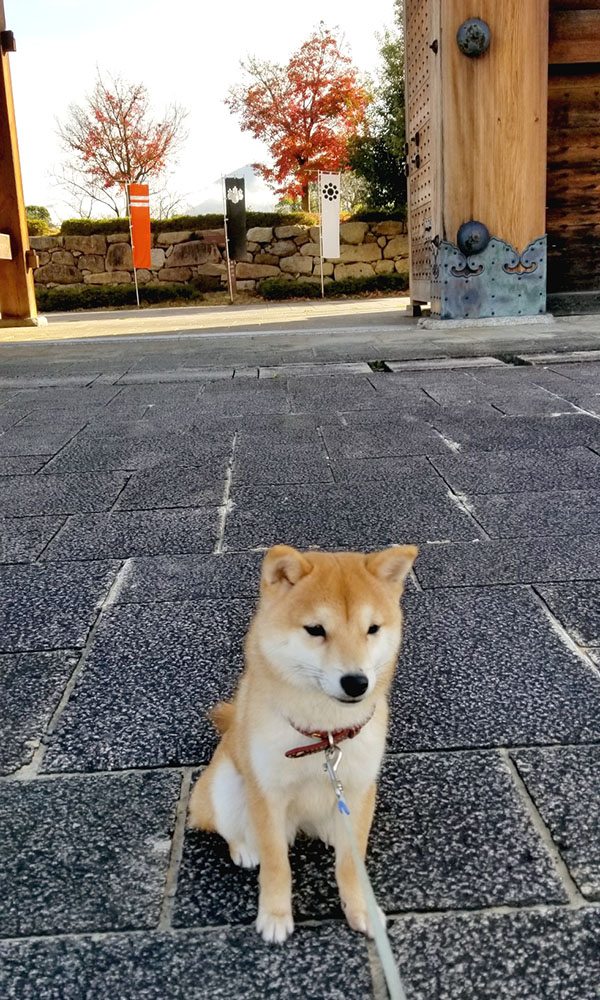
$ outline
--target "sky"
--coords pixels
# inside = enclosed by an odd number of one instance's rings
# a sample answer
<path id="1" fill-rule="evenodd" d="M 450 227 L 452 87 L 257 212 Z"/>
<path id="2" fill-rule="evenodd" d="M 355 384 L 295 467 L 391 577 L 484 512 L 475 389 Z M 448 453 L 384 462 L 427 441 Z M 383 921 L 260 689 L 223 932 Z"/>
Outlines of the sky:
<path id="1" fill-rule="evenodd" d="M 47 205 L 56 221 L 74 215 L 51 177 L 64 157 L 55 134 L 56 120 L 64 118 L 70 103 L 80 103 L 93 88 L 97 67 L 105 74 L 119 74 L 133 82 L 145 82 L 157 115 L 174 101 L 190 110 L 186 125 L 189 135 L 167 184 L 191 207 L 202 203 L 220 176 L 244 165 L 269 159 L 264 145 L 239 129 L 238 121 L 223 104 L 228 88 L 242 79 L 239 62 L 249 54 L 283 64 L 309 35 L 322 17 L 328 28 L 338 27 L 348 43 L 354 63 L 362 72 L 374 74 L 378 61 L 377 33 L 393 23 L 393 0 L 379 0 L 371 5 L 355 0 L 330 0 L 322 7 L 283 0 L 231 0 L 227 3 L 201 0 L 4 0 L 7 27 L 15 33 L 18 51 L 10 57 L 26 204 Z"/>

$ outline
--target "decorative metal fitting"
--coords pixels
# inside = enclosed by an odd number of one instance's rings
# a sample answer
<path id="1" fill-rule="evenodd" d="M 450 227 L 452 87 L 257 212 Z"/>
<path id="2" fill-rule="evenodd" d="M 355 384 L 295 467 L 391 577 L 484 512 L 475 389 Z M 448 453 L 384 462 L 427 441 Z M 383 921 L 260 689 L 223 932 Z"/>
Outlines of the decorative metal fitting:
<path id="1" fill-rule="evenodd" d="M 470 18 L 463 23 L 458 30 L 457 35 L 457 42 L 460 50 L 465 56 L 477 58 L 486 53 L 490 46 L 491 38 L 491 33 L 488 24 L 479 18 Z"/>
<path id="2" fill-rule="evenodd" d="M 461 225 L 458 231 L 457 238 L 457 244 L 461 252 L 467 256 L 471 256 L 483 252 L 488 246 L 490 239 L 490 234 L 487 228 L 482 222 L 476 221 L 470 221 Z"/>

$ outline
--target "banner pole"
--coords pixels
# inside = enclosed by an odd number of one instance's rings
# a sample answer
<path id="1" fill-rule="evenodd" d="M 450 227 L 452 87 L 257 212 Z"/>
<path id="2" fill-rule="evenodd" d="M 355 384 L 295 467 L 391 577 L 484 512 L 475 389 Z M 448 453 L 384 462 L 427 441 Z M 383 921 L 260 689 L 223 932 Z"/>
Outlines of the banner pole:
<path id="1" fill-rule="evenodd" d="M 235 303 L 234 302 L 233 283 L 231 269 L 231 262 L 229 254 L 228 231 L 227 220 L 226 187 L 224 175 L 222 175 L 223 210 L 224 222 L 225 244 L 227 268 L 228 284 L 231 304 Z"/>
<path id="2" fill-rule="evenodd" d="M 139 287 L 138 288 L 137 272 L 134 260 L 134 250 L 133 231 L 131 213 L 131 208 L 129 184 L 126 184 L 126 201 L 129 224 L 132 255 L 133 270 L 136 295 L 137 307 L 140 308 Z"/>
<path id="3" fill-rule="evenodd" d="M 324 270 L 323 247 L 323 222 L 322 199 L 322 194 L 321 171 L 318 171 L 318 196 L 319 218 L 320 248 L 320 267 L 321 289 L 322 298 L 324 298 Z"/>

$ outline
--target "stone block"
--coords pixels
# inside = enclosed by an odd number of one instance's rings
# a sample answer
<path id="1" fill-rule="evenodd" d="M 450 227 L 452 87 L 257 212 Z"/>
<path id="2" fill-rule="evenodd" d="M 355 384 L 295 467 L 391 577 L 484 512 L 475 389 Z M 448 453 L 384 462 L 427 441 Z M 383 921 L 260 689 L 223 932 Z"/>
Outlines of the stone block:
<path id="1" fill-rule="evenodd" d="M 44 251 L 54 250 L 63 246 L 63 236 L 32 236 L 30 239 L 31 248 L 37 251 L 46 250 Z"/>
<path id="2" fill-rule="evenodd" d="M 252 242 L 247 242 L 247 251 L 251 253 L 255 253 L 256 252 L 260 249 L 260 245 L 256 243 Z"/>
<path id="3" fill-rule="evenodd" d="M 253 227 L 247 231 L 247 239 L 252 242 L 259 243 L 268 243 L 272 241 L 273 237 L 273 227 Z"/>
<path id="4" fill-rule="evenodd" d="M 261 252 L 256 254 L 254 258 L 254 264 L 261 264 L 279 267 L 279 257 L 273 253 L 265 252 Z"/>
<path id="5" fill-rule="evenodd" d="M 335 280 L 343 280 L 347 278 L 357 278 L 373 276 L 375 272 L 370 264 L 363 262 L 346 264 L 336 264 L 334 270 Z"/>
<path id="6" fill-rule="evenodd" d="M 86 254 L 105 254 L 107 246 L 107 241 L 105 235 L 93 235 L 89 236 L 75 235 L 63 237 L 65 250 L 76 251 Z"/>
<path id="7" fill-rule="evenodd" d="M 105 259 L 103 255 L 89 254 L 83 254 L 78 258 L 77 265 L 81 270 L 87 270 L 94 273 L 99 273 L 105 271 Z"/>
<path id="8" fill-rule="evenodd" d="M 64 250 L 55 250 L 51 256 L 51 262 L 55 264 L 71 266 L 75 266 L 76 262 L 72 253 Z"/>
<path id="9" fill-rule="evenodd" d="M 378 243 L 378 238 L 373 234 L 369 232 L 367 232 L 364 238 L 364 243 L 368 244 L 373 243 Z"/>
<path id="10" fill-rule="evenodd" d="M 243 280 L 241 281 L 236 281 L 236 286 L 237 290 L 242 291 L 253 291 L 256 286 L 256 280 Z"/>
<path id="11" fill-rule="evenodd" d="M 132 276 L 129 272 L 123 271 L 116 271 L 114 272 L 92 273 L 84 275 L 84 283 L 93 284 L 120 284 L 132 282 Z"/>
<path id="12" fill-rule="evenodd" d="M 183 242 L 174 246 L 172 252 L 169 256 L 169 267 L 191 266 L 211 262 L 216 262 L 221 260 L 221 255 L 216 245 L 203 243 L 202 241 L 196 240 L 197 241 Z"/>
<path id="13" fill-rule="evenodd" d="M 332 276 L 334 271 L 334 264 L 328 261 L 324 261 L 323 266 L 323 272 L 324 276 Z"/>
<path id="14" fill-rule="evenodd" d="M 38 253 L 38 266 L 42 266 L 50 263 L 51 259 L 51 254 L 46 251 L 42 251 Z"/>
<path id="15" fill-rule="evenodd" d="M 382 274 L 393 273 L 395 269 L 393 261 L 389 260 L 379 260 L 375 262 L 375 272 L 378 274 Z"/>
<path id="16" fill-rule="evenodd" d="M 127 234 L 124 232 L 119 233 L 107 234 L 106 239 L 108 244 L 123 242 L 126 238 Z"/>
<path id="17" fill-rule="evenodd" d="M 366 222 L 348 222 L 340 226 L 340 238 L 342 243 L 358 245 L 362 243 L 369 228 Z"/>
<path id="18" fill-rule="evenodd" d="M 163 267 L 158 273 L 158 277 L 159 281 L 168 282 L 184 282 L 189 280 L 192 275 L 192 271 L 190 267 L 176 267 L 171 266 L 167 267 Z"/>
<path id="19" fill-rule="evenodd" d="M 296 253 L 297 249 L 297 245 L 291 240 L 277 240 L 270 245 L 269 252 L 279 257 L 287 256 Z"/>
<path id="20" fill-rule="evenodd" d="M 117 271 L 129 271 L 133 269 L 133 260 L 131 247 L 128 242 L 118 242 L 110 245 L 106 256 L 106 270 L 112 272 Z"/>
<path id="21" fill-rule="evenodd" d="M 319 226 L 311 226 L 309 230 L 309 236 L 311 241 L 318 244 L 320 239 L 320 230 Z"/>
<path id="22" fill-rule="evenodd" d="M 275 266 L 263 264 L 254 264 L 242 262 L 236 263 L 236 277 L 239 279 L 260 279 L 279 275 L 279 268 Z"/>
<path id="23" fill-rule="evenodd" d="M 300 252 L 304 256 L 308 256 L 319 257 L 321 252 L 320 245 L 321 244 L 317 243 L 310 242 L 305 244 L 301 247 Z"/>
<path id="24" fill-rule="evenodd" d="M 394 262 L 394 266 L 397 273 L 403 273 L 407 274 L 409 267 L 409 261 L 408 257 L 399 259 Z"/>
<path id="25" fill-rule="evenodd" d="M 397 236 L 389 241 L 383 252 L 384 258 L 408 257 L 409 250 L 408 247 L 408 236 Z"/>
<path id="26" fill-rule="evenodd" d="M 205 243 L 215 245 L 224 248 L 225 246 L 225 233 L 223 228 L 219 229 L 199 230 L 194 233 L 195 236 Z"/>
<path id="27" fill-rule="evenodd" d="M 386 237 L 385 236 L 381 236 L 377 238 L 377 242 L 380 247 L 385 247 L 388 241 Z"/>
<path id="28" fill-rule="evenodd" d="M 294 243 L 298 246 L 300 246 L 307 242 L 310 242 L 310 237 L 307 229 L 300 235 L 294 237 Z"/>
<path id="29" fill-rule="evenodd" d="M 281 270 L 290 274 L 295 274 L 308 275 L 312 273 L 313 265 L 313 261 L 311 257 L 299 255 L 294 255 L 280 259 L 280 265 Z"/>
<path id="30" fill-rule="evenodd" d="M 165 253 L 163 249 L 157 248 L 151 249 L 151 266 L 153 270 L 158 270 L 164 265 L 165 261 Z"/>
<path id="31" fill-rule="evenodd" d="M 378 223 L 372 226 L 372 232 L 377 235 L 386 236 L 397 236 L 406 232 L 406 223 L 391 220 Z"/>
<path id="32" fill-rule="evenodd" d="M 192 235 L 192 231 L 175 231 L 173 232 L 167 232 L 159 233 L 156 240 L 157 245 L 164 247 L 189 241 Z"/>
<path id="33" fill-rule="evenodd" d="M 291 225 L 287 226 L 279 226 L 274 228 L 274 233 L 277 240 L 286 240 L 305 235 L 306 233 L 306 227 L 299 225 Z"/>
<path id="34" fill-rule="evenodd" d="M 342 263 L 371 262 L 381 259 L 382 253 L 381 248 L 376 244 L 364 244 L 360 245 L 342 245 L 341 250 L 340 259 Z"/>
<path id="35" fill-rule="evenodd" d="M 50 263 L 36 269 L 34 275 L 36 283 L 72 284 L 81 282 L 81 275 L 79 271 L 76 267 L 63 264 L 58 264 Z"/>
<path id="36" fill-rule="evenodd" d="M 137 276 L 138 284 L 145 284 L 151 281 L 154 276 L 150 270 L 146 269 L 137 269 Z"/>
<path id="37" fill-rule="evenodd" d="M 227 272 L 227 268 L 225 263 L 209 263 L 198 265 L 197 270 L 198 275 L 217 276 L 219 277 L 226 276 Z"/>

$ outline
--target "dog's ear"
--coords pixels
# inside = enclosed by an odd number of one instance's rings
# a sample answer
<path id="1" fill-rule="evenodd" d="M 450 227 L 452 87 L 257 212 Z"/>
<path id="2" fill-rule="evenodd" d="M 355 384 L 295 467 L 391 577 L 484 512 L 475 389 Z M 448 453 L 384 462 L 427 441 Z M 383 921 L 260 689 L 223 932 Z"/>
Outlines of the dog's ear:
<path id="1" fill-rule="evenodd" d="M 383 582 L 401 589 L 408 574 L 418 554 L 418 548 L 412 544 L 404 546 L 394 546 L 384 550 L 367 555 L 365 561 L 367 569 L 375 576 Z"/>
<path id="2" fill-rule="evenodd" d="M 294 586 L 304 576 L 311 572 L 313 567 L 303 554 L 293 547 L 282 545 L 276 545 L 267 552 L 262 565 L 262 584 L 268 586 L 283 584 L 287 587 Z"/>

